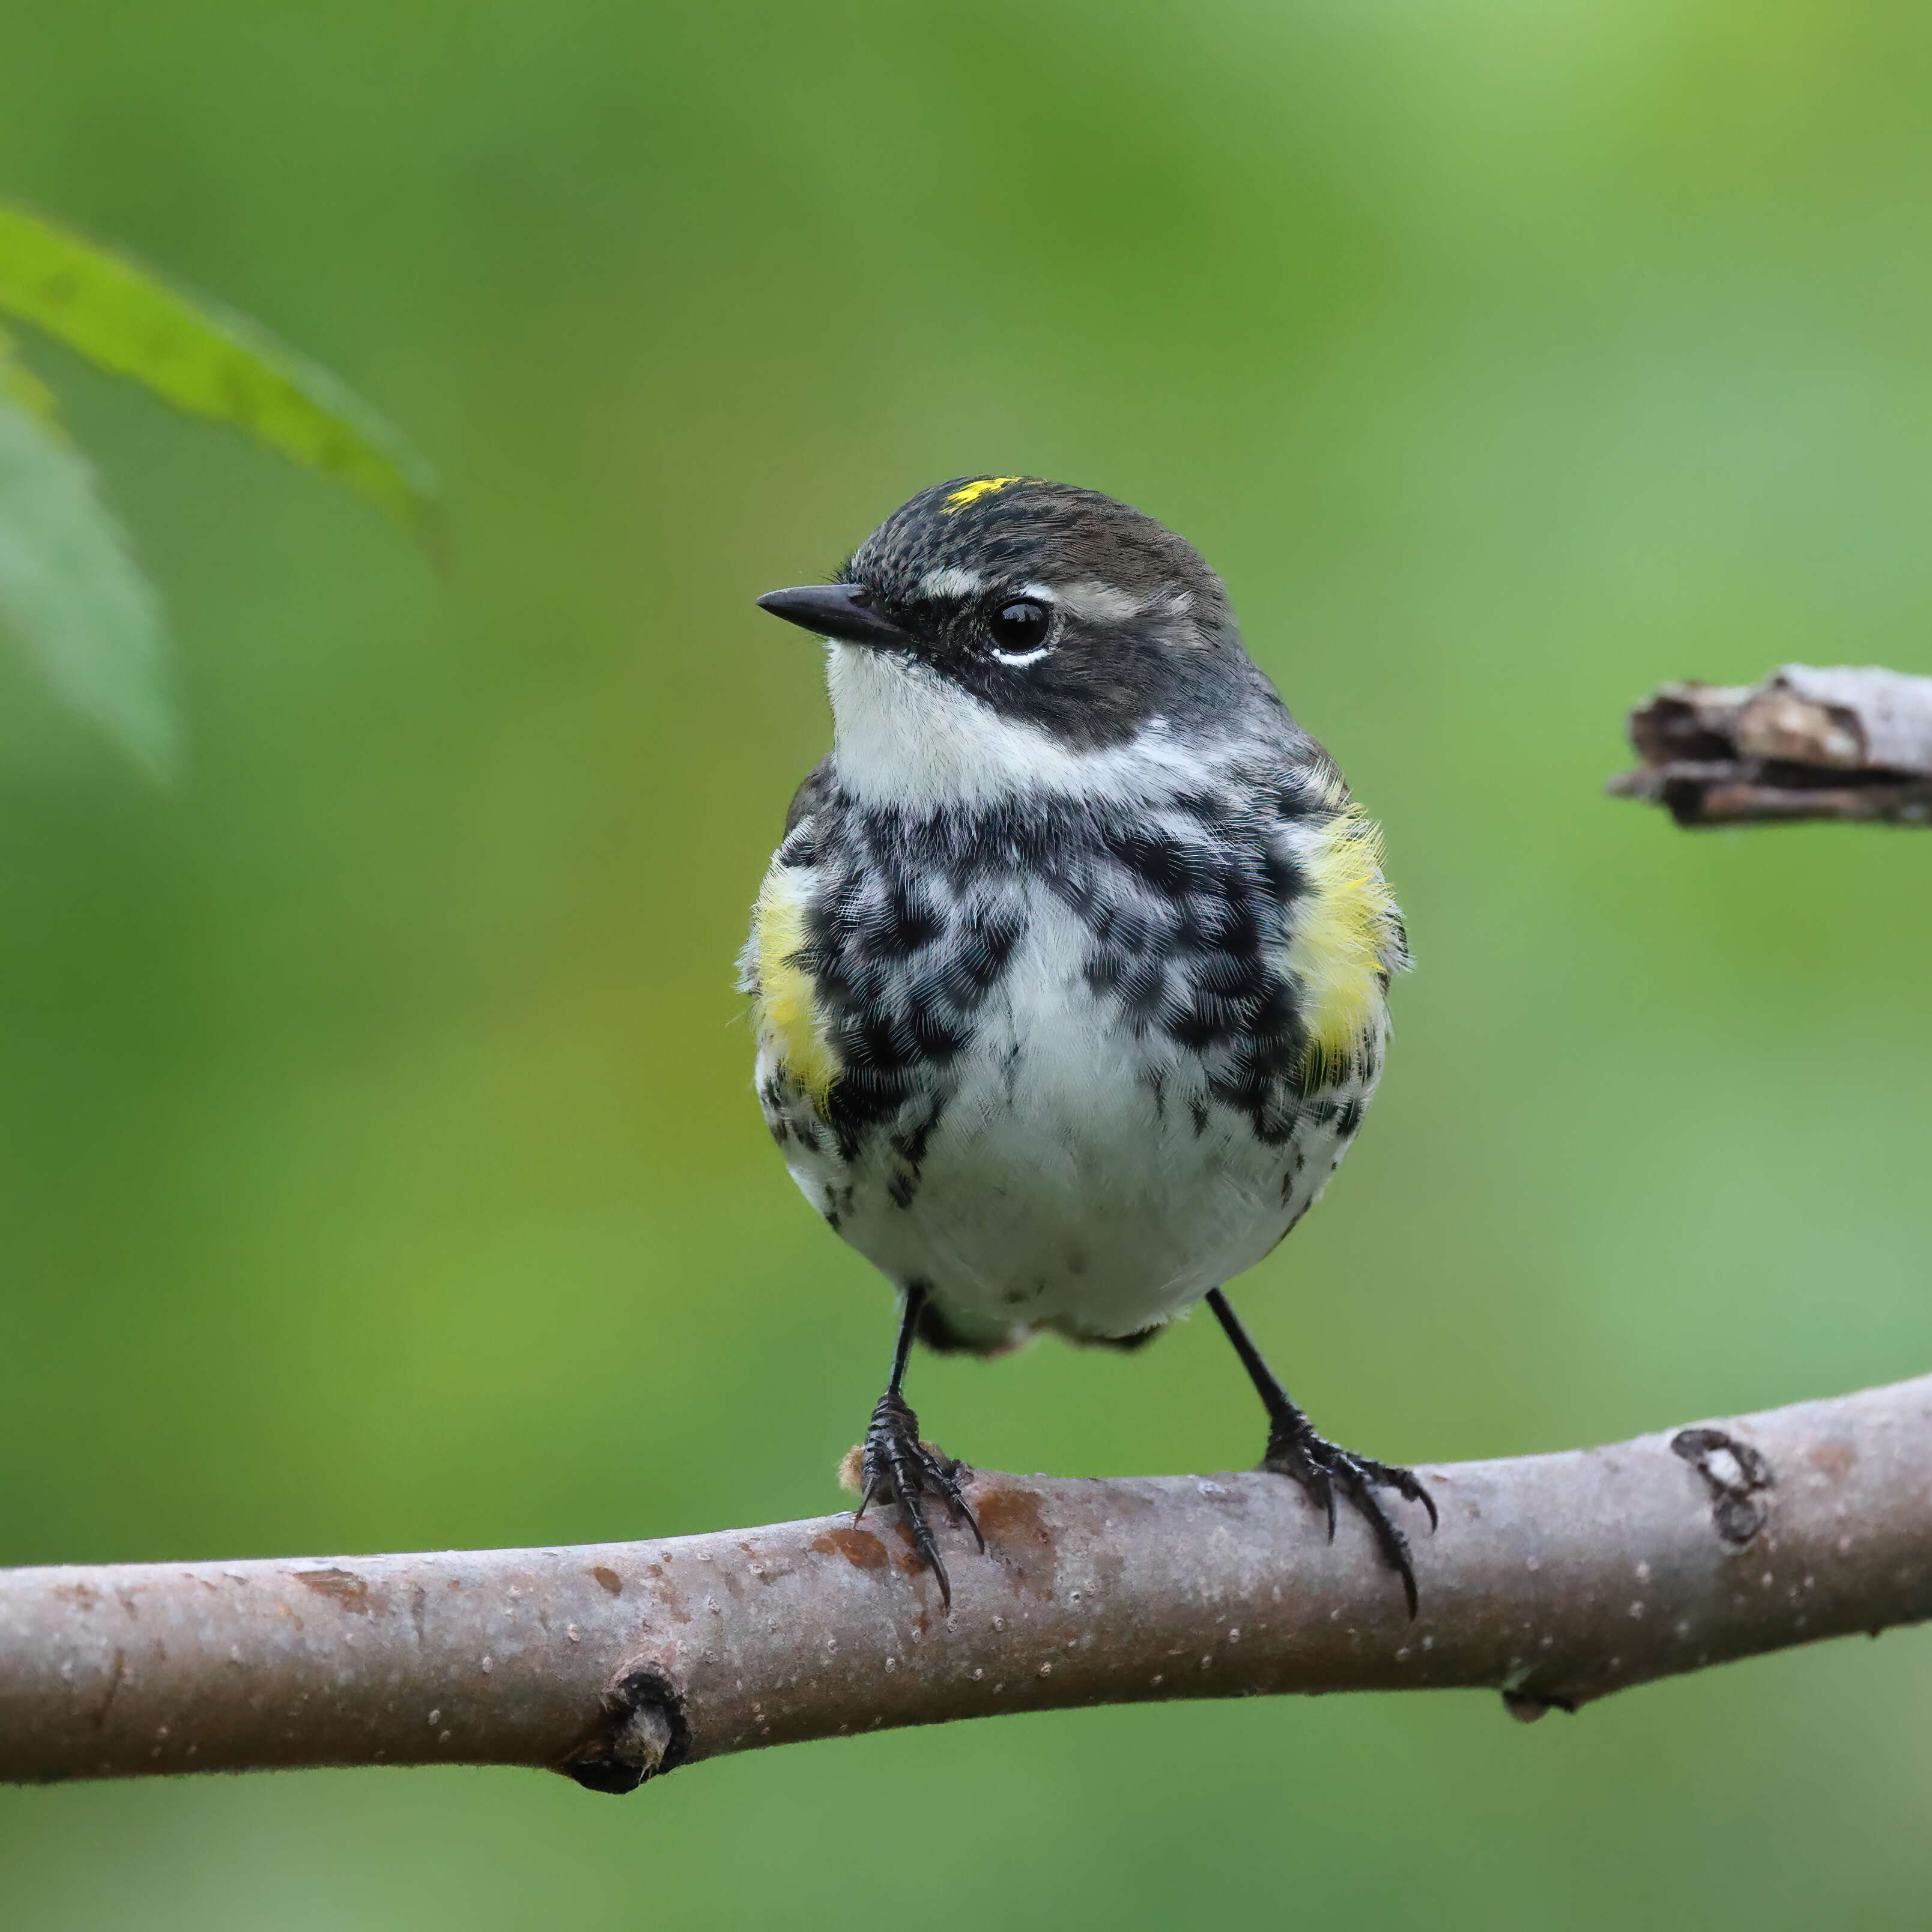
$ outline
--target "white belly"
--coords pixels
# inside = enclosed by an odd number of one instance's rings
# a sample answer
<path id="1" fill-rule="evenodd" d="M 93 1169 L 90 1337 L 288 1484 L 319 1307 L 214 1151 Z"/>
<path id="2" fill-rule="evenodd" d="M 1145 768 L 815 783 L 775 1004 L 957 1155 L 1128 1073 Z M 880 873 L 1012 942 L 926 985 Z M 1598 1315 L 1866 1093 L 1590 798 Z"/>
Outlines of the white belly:
<path id="1" fill-rule="evenodd" d="M 878 1133 L 848 1162 L 824 1136 L 788 1138 L 784 1151 L 795 1180 L 850 1242 L 896 1281 L 928 1282 L 943 1304 L 962 1313 L 1016 1328 L 1050 1324 L 1094 1336 L 1124 1336 L 1167 1319 L 1263 1257 L 1304 1210 L 1332 1172 L 1349 1135 L 1331 1120 L 1306 1120 L 1285 1144 L 1264 1144 L 1244 1113 L 1210 1100 L 1202 1062 L 1154 1028 L 1136 1032 L 1115 998 L 1089 988 L 1082 971 L 1090 942 L 1075 915 L 1043 891 L 1032 896 L 1024 938 L 982 1010 L 973 1040 L 948 1070 L 955 1091 L 926 1145 L 912 1187 L 889 1133 Z"/>

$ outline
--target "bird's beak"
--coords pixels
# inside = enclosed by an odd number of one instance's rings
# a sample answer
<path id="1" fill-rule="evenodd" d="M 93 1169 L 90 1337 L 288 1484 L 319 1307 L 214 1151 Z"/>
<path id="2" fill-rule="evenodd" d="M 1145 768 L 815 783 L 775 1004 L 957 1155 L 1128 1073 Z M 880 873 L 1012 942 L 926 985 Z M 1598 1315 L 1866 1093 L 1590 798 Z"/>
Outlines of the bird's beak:
<path id="1" fill-rule="evenodd" d="M 824 638 L 875 647 L 904 646 L 908 641 L 907 634 L 873 608 L 872 592 L 860 585 L 840 584 L 782 589 L 757 598 L 758 608 Z"/>

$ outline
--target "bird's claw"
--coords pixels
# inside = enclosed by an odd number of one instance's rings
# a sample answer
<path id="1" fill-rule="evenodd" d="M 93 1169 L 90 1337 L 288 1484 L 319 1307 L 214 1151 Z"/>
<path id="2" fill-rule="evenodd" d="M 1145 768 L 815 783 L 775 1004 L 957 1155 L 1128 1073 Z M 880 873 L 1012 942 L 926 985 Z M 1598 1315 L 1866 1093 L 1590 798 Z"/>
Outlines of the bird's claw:
<path id="1" fill-rule="evenodd" d="M 1410 1470 L 1354 1454 L 1319 1436 L 1302 1416 L 1279 1419 L 1272 1427 L 1262 1468 L 1294 1478 L 1325 1514 L 1329 1536 L 1334 1538 L 1336 1519 L 1336 1492 L 1338 1487 L 1367 1522 L 1384 1560 L 1401 1579 L 1409 1617 L 1417 1616 L 1419 1600 L 1408 1537 L 1391 1518 L 1376 1491 L 1390 1488 L 1409 1502 L 1419 1503 L 1427 1513 L 1432 1532 L 1438 1526 L 1438 1509 L 1429 1492 Z"/>
<path id="2" fill-rule="evenodd" d="M 960 1486 L 966 1466 L 946 1457 L 920 1439 L 917 1417 L 899 1395 L 889 1390 L 876 1406 L 862 1449 L 861 1499 L 854 1517 L 855 1522 L 874 1500 L 890 1500 L 898 1504 L 914 1548 L 938 1582 L 944 1606 L 951 1609 L 950 1581 L 928 1522 L 922 1498 L 934 1496 L 944 1502 L 952 1519 L 970 1528 L 982 1554 L 986 1548 L 984 1536 Z"/>

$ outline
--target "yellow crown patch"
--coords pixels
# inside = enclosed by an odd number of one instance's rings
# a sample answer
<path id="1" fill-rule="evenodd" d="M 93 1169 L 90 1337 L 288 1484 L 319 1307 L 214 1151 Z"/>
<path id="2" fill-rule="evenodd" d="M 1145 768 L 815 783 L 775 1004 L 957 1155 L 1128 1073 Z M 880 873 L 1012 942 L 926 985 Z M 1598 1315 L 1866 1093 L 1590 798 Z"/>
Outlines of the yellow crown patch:
<path id="1" fill-rule="evenodd" d="M 950 494 L 943 501 L 940 513 L 951 514 L 984 496 L 992 494 L 1024 479 L 1017 476 L 997 476 L 974 479 Z"/>

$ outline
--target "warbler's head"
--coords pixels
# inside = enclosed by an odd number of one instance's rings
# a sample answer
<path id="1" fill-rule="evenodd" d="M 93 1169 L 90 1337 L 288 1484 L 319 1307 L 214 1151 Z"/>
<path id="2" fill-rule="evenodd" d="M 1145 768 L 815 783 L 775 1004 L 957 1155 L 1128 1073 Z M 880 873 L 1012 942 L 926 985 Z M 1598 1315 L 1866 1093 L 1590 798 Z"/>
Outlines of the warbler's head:
<path id="1" fill-rule="evenodd" d="M 1150 517 L 1098 493 L 1036 479 L 984 476 L 938 484 L 904 504 L 862 543 L 830 584 L 776 591 L 758 600 L 761 608 L 827 639 L 840 775 L 848 785 L 886 802 L 938 802 L 995 797 L 1033 788 L 1078 791 L 1096 772 L 1136 756 L 1177 763 L 1208 742 L 1250 736 L 1258 713 L 1282 727 L 1278 701 L 1243 649 L 1222 584 L 1190 544 Z"/>

